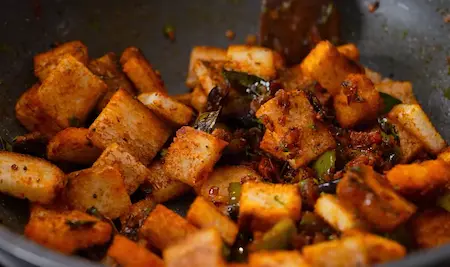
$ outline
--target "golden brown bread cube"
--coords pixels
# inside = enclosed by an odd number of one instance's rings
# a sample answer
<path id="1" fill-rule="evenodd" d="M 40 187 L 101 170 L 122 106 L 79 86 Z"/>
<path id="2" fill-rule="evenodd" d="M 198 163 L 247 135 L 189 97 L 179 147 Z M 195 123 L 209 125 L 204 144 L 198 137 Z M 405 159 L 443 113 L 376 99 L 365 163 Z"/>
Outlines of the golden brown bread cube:
<path id="1" fill-rule="evenodd" d="M 188 93 L 186 93 L 174 95 L 170 96 L 177 101 L 189 107 L 191 107 L 192 95 L 194 95 L 190 92 Z"/>
<path id="2" fill-rule="evenodd" d="M 141 103 L 124 90 L 120 88 L 113 96 L 108 104 L 90 127 L 88 137 L 97 147 L 104 149 L 111 144 L 116 143 L 129 149 L 129 152 L 145 165 L 151 162 L 151 161 L 162 147 L 167 140 L 171 133 L 171 129 L 147 108 Z"/>
<path id="3" fill-rule="evenodd" d="M 372 266 L 372 265 L 402 258 L 406 253 L 406 249 L 401 245 L 394 241 L 371 234 L 366 233 L 362 233 L 357 235 L 345 237 L 339 240 L 329 241 L 307 246 L 303 248 L 302 253 L 307 262 L 312 266 L 317 267 L 351 267 Z"/>
<path id="4" fill-rule="evenodd" d="M 230 45 L 227 50 L 227 61 L 228 61 L 225 65 L 225 69 L 240 72 L 244 72 L 249 74 L 254 75 L 266 80 L 270 80 L 276 78 L 277 74 L 276 67 L 277 57 L 274 51 L 270 49 L 262 47 L 257 46 L 239 45 Z"/>
<path id="5" fill-rule="evenodd" d="M 61 162 L 67 162 L 87 165 L 91 165 L 101 154 L 101 150 L 94 146 L 91 141 L 87 139 L 87 135 L 89 130 L 85 128 L 66 128 L 54 136 L 49 142 L 47 149 L 47 158 L 52 161 Z"/>
<path id="6" fill-rule="evenodd" d="M 340 53 L 349 59 L 355 61 L 355 62 L 359 62 L 360 57 L 360 53 L 359 50 L 356 45 L 352 43 L 348 43 L 348 44 L 337 46 L 339 47 L 336 47 L 339 52 Z"/>
<path id="7" fill-rule="evenodd" d="M 121 233 L 133 240 L 138 241 L 138 230 L 143 224 L 145 220 L 153 209 L 155 208 L 156 202 L 150 197 L 148 197 L 133 204 L 132 204 L 128 212 L 120 216 Z"/>
<path id="8" fill-rule="evenodd" d="M 143 247 L 121 235 L 116 235 L 114 238 L 112 243 L 107 252 L 107 255 L 115 260 L 119 265 L 126 267 L 165 267 L 163 260 L 155 254 Z"/>
<path id="9" fill-rule="evenodd" d="M 438 156 L 437 158 L 442 160 L 448 164 L 450 163 L 450 147 L 448 147 L 442 151 Z"/>
<path id="10" fill-rule="evenodd" d="M 182 217 L 162 205 L 158 204 L 152 212 L 148 216 L 140 230 L 139 235 L 149 241 L 151 245 L 161 250 L 163 250 L 175 244 L 184 239 L 189 235 L 194 233 L 199 230 Z"/>
<path id="11" fill-rule="evenodd" d="M 47 77 L 37 91 L 37 97 L 41 105 L 40 108 L 58 124 L 62 128 L 82 126 L 90 113 L 94 108 L 98 101 L 107 91 L 107 85 L 99 78 L 90 72 L 89 69 L 75 58 L 69 55 L 65 55 L 54 69 Z"/>
<path id="12" fill-rule="evenodd" d="M 169 122 L 175 126 L 180 127 L 188 124 L 192 119 L 194 114 L 193 110 L 189 107 L 164 94 L 157 92 L 151 93 L 144 93 L 139 95 L 138 98 L 139 100 L 161 119 Z"/>
<path id="13" fill-rule="evenodd" d="M 212 203 L 208 201 L 204 198 L 200 196 L 196 198 L 189 208 L 186 218 L 189 222 L 201 229 L 206 229 L 213 228 L 217 230 L 220 234 L 223 240 L 230 246 L 234 244 L 237 235 L 239 230 L 237 225 L 228 217 L 222 214 Z"/>
<path id="14" fill-rule="evenodd" d="M 127 212 L 131 205 L 130 197 L 129 196 L 124 185 L 123 178 L 117 166 L 108 166 L 100 168 L 92 168 L 70 173 L 68 176 L 68 182 L 65 189 L 65 196 L 69 204 L 72 208 L 84 211 L 92 207 L 94 207 L 103 215 L 111 219 L 115 219 Z"/>
<path id="15" fill-rule="evenodd" d="M 17 102 L 15 107 L 16 117 L 20 122 L 28 131 L 33 132 L 40 132 L 50 137 L 62 130 L 62 127 L 57 124 L 54 120 L 41 109 L 42 104 L 37 97 L 37 92 L 40 85 L 38 82 L 29 89 L 23 93 Z"/>
<path id="16" fill-rule="evenodd" d="M 260 146 L 264 150 L 282 160 L 288 161 L 291 167 L 297 169 L 307 164 L 325 152 L 335 147 L 336 143 L 328 129 L 319 121 L 315 120 L 316 114 L 304 91 L 295 91 L 287 92 L 281 90 L 276 93 L 275 97 L 268 101 L 258 109 L 256 115 L 266 127 L 266 131 Z"/>
<path id="17" fill-rule="evenodd" d="M 381 231 L 391 231 L 401 224 L 407 221 L 416 211 L 416 207 L 398 194 L 397 194 L 389 183 L 369 166 L 362 165 L 350 168 L 339 183 L 337 187 L 337 195 L 340 201 L 342 201 L 356 209 L 360 217 L 369 223 L 371 227 Z"/>
<path id="18" fill-rule="evenodd" d="M 351 206 L 340 200 L 335 196 L 330 194 L 322 194 L 317 200 L 314 207 L 314 212 L 317 214 L 336 230 L 342 232 L 353 229 L 365 229 L 365 223 L 359 218 L 358 218 L 356 210 Z"/>
<path id="19" fill-rule="evenodd" d="M 351 128 L 363 122 L 369 122 L 375 120 L 379 113 L 382 104 L 382 100 L 378 92 L 374 87 L 371 81 L 366 76 L 359 74 L 351 74 L 346 77 L 342 84 L 340 93 L 336 95 L 333 102 L 336 114 L 336 117 L 340 125 L 345 128 Z"/>
<path id="20" fill-rule="evenodd" d="M 242 185 L 240 204 L 239 227 L 250 227 L 251 230 L 255 231 L 265 231 L 269 229 L 279 221 L 285 218 L 290 218 L 296 221 L 300 219 L 301 213 L 301 205 L 302 205 L 300 193 L 297 185 L 289 184 L 271 184 L 259 182 L 247 182 Z"/>
<path id="21" fill-rule="evenodd" d="M 399 100 L 403 103 L 406 104 L 418 104 L 417 100 L 414 95 L 411 82 L 407 82 L 388 80 L 383 80 L 382 82 L 375 84 L 375 87 L 377 91 L 390 95 Z"/>
<path id="22" fill-rule="evenodd" d="M 249 254 L 249 267 L 310 267 L 310 266 L 303 257 L 298 251 L 260 251 L 262 252 L 257 252 Z"/>
<path id="23" fill-rule="evenodd" d="M 418 154 L 424 150 L 424 146 L 420 140 L 416 137 L 410 133 L 403 127 L 398 123 L 394 121 L 390 121 L 395 128 L 397 134 L 399 139 L 400 147 L 400 163 L 407 163 L 414 159 Z"/>
<path id="24" fill-rule="evenodd" d="M 180 196 L 184 194 L 190 190 L 190 187 L 184 183 L 178 180 L 170 178 L 167 174 L 161 161 L 155 161 L 148 167 L 149 175 L 145 179 L 143 184 L 141 188 L 145 191 L 151 191 L 152 197 L 156 203 L 162 203 Z"/>
<path id="25" fill-rule="evenodd" d="M 225 49 L 215 47 L 203 46 L 197 46 L 192 49 L 190 56 L 189 70 L 186 81 L 186 85 L 190 88 L 194 88 L 198 83 L 198 78 L 194 70 L 195 63 L 200 60 L 207 61 L 225 61 L 227 58 L 227 53 Z"/>
<path id="26" fill-rule="evenodd" d="M 386 176 L 388 180 L 397 191 L 403 194 L 411 195 L 414 194 L 424 195 L 428 193 L 431 193 L 438 189 L 450 185 L 450 169 L 447 163 L 439 158 L 435 160 L 428 160 L 420 163 L 402 164 L 397 165 L 387 172 Z"/>
<path id="27" fill-rule="evenodd" d="M 226 265 L 225 261 L 223 258 L 223 244 L 218 231 L 214 229 L 208 229 L 206 230 L 202 230 L 188 236 L 179 243 L 171 246 L 163 251 L 163 257 L 167 267 L 177 267 L 181 266 L 188 267 L 197 267 L 201 266 L 216 267 L 225 267 Z"/>
<path id="28" fill-rule="evenodd" d="M 147 167 L 140 162 L 132 155 L 130 153 L 127 148 L 116 143 L 113 143 L 106 148 L 101 155 L 94 164 L 93 167 L 103 167 L 116 165 L 122 173 L 125 187 L 127 191 L 130 195 L 135 192 L 138 188 L 151 174 Z"/>
<path id="29" fill-rule="evenodd" d="M 160 92 L 166 94 L 166 89 L 162 80 L 160 76 L 153 68 L 143 55 L 137 55 L 131 57 L 123 63 L 123 70 L 139 91 L 140 93 L 151 92 Z"/>
<path id="30" fill-rule="evenodd" d="M 292 67 L 281 70 L 280 69 L 279 80 L 282 84 L 282 88 L 287 91 L 302 90 L 307 90 L 315 87 L 316 83 L 312 78 L 304 74 L 299 64 Z"/>
<path id="31" fill-rule="evenodd" d="M 60 45 L 53 49 L 49 51 L 38 54 L 34 57 L 34 71 L 36 76 L 43 82 L 56 67 L 61 59 L 66 55 L 70 55 L 83 64 L 87 65 L 89 59 L 88 54 L 88 48 L 84 44 L 79 41 L 72 41 Z"/>
<path id="32" fill-rule="evenodd" d="M 388 114 L 388 118 L 396 122 L 404 128 L 410 133 L 419 139 L 423 144 L 428 151 L 436 155 L 441 151 L 447 146 L 446 142 L 435 128 L 429 119 L 427 115 L 422 109 L 420 105 L 416 104 L 399 104 L 394 107 Z"/>
<path id="33" fill-rule="evenodd" d="M 327 89 L 330 94 L 334 96 L 340 94 L 340 85 L 349 74 L 356 73 L 362 73 L 363 70 L 356 64 L 343 55 L 328 41 L 321 41 L 308 55 L 301 64 L 302 72 L 306 75 L 311 77 L 318 82 L 323 87 Z"/>
<path id="34" fill-rule="evenodd" d="M 27 199 L 33 202 L 36 202 L 44 204 L 50 204 L 64 187 L 66 180 L 65 174 L 57 167 L 49 162 L 40 158 L 30 156 L 6 151 L 0 151 L 0 190 L 1 192 L 18 198 Z"/>
<path id="35" fill-rule="evenodd" d="M 201 86 L 196 86 L 192 92 L 191 105 L 198 113 L 202 112 L 206 109 L 208 97 L 204 91 L 203 90 Z"/>
<path id="36" fill-rule="evenodd" d="M 450 243 L 450 213 L 444 210 L 440 209 L 430 209 L 420 213 L 412 219 L 411 225 L 413 237 L 415 242 L 418 247 L 423 249 L 427 249 L 444 245 Z"/>
<path id="37" fill-rule="evenodd" d="M 101 111 L 107 104 L 112 96 L 117 90 L 121 88 L 133 95 L 135 93 L 132 85 L 123 72 L 119 69 L 117 59 L 114 53 L 110 52 L 99 58 L 90 61 L 88 65 L 89 70 L 94 74 L 100 77 L 106 84 L 108 88 L 107 92 L 97 104 L 97 111 Z"/>
<path id="38" fill-rule="evenodd" d="M 120 58 L 120 64 L 123 65 L 130 59 L 134 57 L 143 58 L 145 59 L 144 55 L 143 55 L 141 50 L 139 48 L 132 46 L 131 47 L 127 47 L 123 52 Z"/>
<path id="39" fill-rule="evenodd" d="M 372 83 L 376 85 L 382 82 L 383 80 L 383 78 L 381 74 L 370 69 L 366 67 L 365 66 L 364 71 L 365 75 L 372 81 Z"/>
<path id="40" fill-rule="evenodd" d="M 206 95 L 210 95 L 209 94 L 213 88 L 218 87 L 223 88 L 227 88 L 227 82 L 222 74 L 224 65 L 225 63 L 222 61 L 204 61 L 200 60 L 195 63 L 194 67 L 194 71 L 200 84 Z"/>
<path id="41" fill-rule="evenodd" d="M 189 126 L 185 126 L 180 129 L 177 132 L 173 142 L 170 146 L 167 154 L 164 159 L 164 169 L 171 179 L 176 179 L 193 187 L 198 186 L 203 182 L 212 171 L 215 164 L 219 159 L 222 153 L 222 151 L 228 143 L 205 132 L 197 130 Z"/>
<path id="42" fill-rule="evenodd" d="M 252 169 L 246 166 L 238 165 L 240 166 L 222 166 L 215 169 L 208 178 L 203 184 L 200 190 L 199 194 L 210 201 L 214 203 L 219 203 L 228 204 L 229 200 L 229 193 L 228 189 L 230 183 L 237 182 L 242 183 L 249 181 L 261 181 L 262 177 L 258 173 Z M 210 194 L 211 190 L 218 193 Z"/>
<path id="43" fill-rule="evenodd" d="M 79 211 L 57 211 L 46 209 L 37 205 L 32 207 L 31 212 L 30 219 L 28 223 L 25 227 L 24 233 L 26 237 L 46 247 L 60 252 L 66 254 L 71 254 L 80 249 L 85 249 L 95 245 L 101 245 L 109 241 L 111 236 L 112 228 L 110 224 L 102 221 L 95 217 Z"/>

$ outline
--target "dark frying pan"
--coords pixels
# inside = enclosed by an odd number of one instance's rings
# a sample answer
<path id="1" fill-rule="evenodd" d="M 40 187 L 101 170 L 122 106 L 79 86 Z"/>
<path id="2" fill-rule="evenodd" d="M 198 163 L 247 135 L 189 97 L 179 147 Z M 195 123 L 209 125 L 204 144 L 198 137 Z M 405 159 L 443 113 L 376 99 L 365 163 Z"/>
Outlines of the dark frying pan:
<path id="1" fill-rule="evenodd" d="M 32 55 L 49 49 L 53 43 L 79 39 L 88 45 L 90 57 L 98 57 L 109 51 L 120 53 L 125 47 L 132 45 L 142 48 L 150 62 L 160 70 L 171 93 L 180 93 L 186 91 L 184 84 L 190 50 L 194 45 L 208 45 L 225 47 L 231 43 L 225 36 L 225 31 L 230 29 L 236 32 L 236 39 L 232 42 L 243 43 L 247 34 L 257 33 L 260 1 L 254 0 L 199 0 L 195 1 L 175 0 L 155 1 L 133 0 L 124 1 L 116 0 L 78 1 L 60 0 L 3 0 L 0 9 L 0 135 L 10 141 L 15 136 L 24 132 L 23 128 L 15 121 L 14 106 L 19 95 L 35 81 L 32 72 Z M 369 13 L 367 6 L 369 0 L 341 0 L 338 4 L 341 15 L 343 40 L 357 43 L 362 55 L 361 62 L 371 68 L 395 79 L 412 81 L 417 98 L 443 136 L 450 142 L 450 100 L 444 95 L 450 95 L 450 71 L 446 59 L 450 54 L 450 24 L 445 24 L 443 17 L 450 12 L 450 0 L 382 0 L 380 7 L 375 13 Z M 0 263 L 6 266 L 33 266 L 99 266 L 83 260 L 62 256 L 26 240 L 20 235 L 27 220 L 28 207 L 25 202 L 0 195 L 0 219 L 4 226 L 0 226 Z M 402 261 L 388 266 L 450 266 L 450 246 L 409 256 Z M 163 37 L 163 29 L 168 23 L 176 27 L 176 42 L 172 43 Z M 188 200 L 184 199 L 179 203 L 170 203 L 169 206 L 182 213 Z"/>

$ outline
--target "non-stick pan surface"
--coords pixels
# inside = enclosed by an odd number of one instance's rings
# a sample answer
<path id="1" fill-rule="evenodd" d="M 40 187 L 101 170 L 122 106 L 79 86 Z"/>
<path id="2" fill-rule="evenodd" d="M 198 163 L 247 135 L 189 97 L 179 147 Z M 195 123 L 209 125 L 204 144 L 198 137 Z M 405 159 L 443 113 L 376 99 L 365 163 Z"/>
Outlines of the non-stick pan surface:
<path id="1" fill-rule="evenodd" d="M 227 46 L 232 43 L 243 43 L 247 35 L 257 33 L 260 1 L 256 0 L 198 0 L 194 1 L 176 0 L 153 1 L 133 0 L 72 0 L 4 0 L 0 5 L 0 135 L 9 140 L 25 131 L 15 120 L 14 106 L 19 95 L 37 80 L 32 75 L 32 55 L 47 50 L 55 43 L 73 40 L 82 40 L 89 48 L 89 53 L 92 58 L 100 56 L 109 51 L 120 53 L 125 47 L 132 45 L 140 47 L 151 62 L 162 74 L 170 93 L 180 93 L 187 90 L 184 84 L 190 50 L 195 45 Z M 446 57 L 450 56 L 450 24 L 444 24 L 444 16 L 450 12 L 450 0 L 382 0 L 379 8 L 374 14 L 367 11 L 368 0 L 338 0 L 344 40 L 357 43 L 361 53 L 361 63 L 393 79 L 413 81 L 416 97 L 446 140 L 450 140 L 450 73 Z M 0 263 L 6 266 L 29 266 L 25 262 L 43 266 L 95 266 L 90 263 L 51 252 L 24 239 L 20 235 L 27 220 L 28 206 L 25 202 L 0 195 L 0 219 L 4 226 L 0 226 Z M 391 266 L 450 266 L 450 246 L 415 255 Z M 176 30 L 176 39 L 174 43 L 164 38 L 163 27 L 172 24 Z M 189 202 L 187 198 L 168 205 L 182 214 Z M 224 35 L 228 28 L 236 32 L 236 39 L 231 42 Z M 15 260 L 21 257 L 22 263 Z"/>

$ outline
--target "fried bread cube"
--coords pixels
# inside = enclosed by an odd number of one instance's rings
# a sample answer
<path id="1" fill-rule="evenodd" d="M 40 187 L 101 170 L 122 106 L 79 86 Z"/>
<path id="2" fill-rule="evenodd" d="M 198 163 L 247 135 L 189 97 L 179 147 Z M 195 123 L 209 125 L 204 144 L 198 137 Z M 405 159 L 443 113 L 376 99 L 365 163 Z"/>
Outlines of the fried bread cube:
<path id="1" fill-rule="evenodd" d="M 215 169 L 208 178 L 203 184 L 200 190 L 200 195 L 214 203 L 219 203 L 228 204 L 229 200 L 229 187 L 230 183 L 237 182 L 242 184 L 248 181 L 261 181 L 262 177 L 255 171 L 249 167 L 240 165 L 241 166 L 222 166 Z M 218 193 L 214 194 L 210 194 L 211 190 Z"/>
<path id="2" fill-rule="evenodd" d="M 301 196 L 297 185 L 289 184 L 270 184 L 259 182 L 247 182 L 242 185 L 242 188 L 240 200 L 240 208 L 239 223 L 240 227 L 250 227 L 251 230 L 264 231 L 269 229 L 279 221 L 285 218 L 290 218 L 295 221 L 299 220 L 301 215 Z"/>
<path id="3" fill-rule="evenodd" d="M 449 164 L 450 162 L 450 147 L 448 147 L 442 151 L 438 156 L 437 158 L 444 161 L 445 162 Z"/>
<path id="4" fill-rule="evenodd" d="M 111 245 L 108 250 L 107 255 L 115 260 L 119 265 L 126 267 L 146 267 L 150 266 L 155 267 L 165 267 L 163 260 L 155 254 L 143 247 L 121 235 L 116 235 Z"/>
<path id="5" fill-rule="evenodd" d="M 228 61 L 225 65 L 225 69 L 240 72 L 244 72 L 249 74 L 254 75 L 266 80 L 270 80 L 276 78 L 277 74 L 276 67 L 277 57 L 274 51 L 270 49 L 262 47 L 257 46 L 239 45 L 230 45 L 227 50 L 227 61 Z"/>
<path id="6" fill-rule="evenodd" d="M 62 128 L 82 126 L 90 113 L 94 108 L 98 101 L 107 91 L 107 85 L 99 78 L 90 72 L 88 68 L 71 55 L 67 55 L 62 58 L 54 69 L 47 77 L 37 91 L 37 97 L 40 103 L 40 108 L 58 124 Z"/>
<path id="7" fill-rule="evenodd" d="M 138 188 L 151 174 L 147 167 L 137 160 L 134 156 L 130 154 L 127 148 L 116 143 L 113 143 L 106 148 L 101 155 L 93 165 L 93 167 L 103 167 L 117 165 L 121 172 L 123 176 L 125 186 L 127 191 L 130 195 L 135 192 Z"/>
<path id="8" fill-rule="evenodd" d="M 215 164 L 219 159 L 222 153 L 222 151 L 228 143 L 205 132 L 197 130 L 189 126 L 185 126 L 180 129 L 177 132 L 173 142 L 170 146 L 167 154 L 164 159 L 164 169 L 171 179 L 176 179 L 193 187 L 198 186 L 203 182 L 212 171 Z"/>
<path id="9" fill-rule="evenodd" d="M 192 119 L 194 114 L 191 108 L 183 104 L 164 94 L 157 92 L 151 93 L 144 93 L 139 95 L 138 99 L 154 113 L 162 119 L 169 122 L 175 126 L 180 127 L 188 124 Z"/>
<path id="10" fill-rule="evenodd" d="M 188 93 L 186 93 L 174 95 L 170 96 L 175 100 L 189 107 L 191 107 L 192 95 L 194 95 L 190 92 Z"/>
<path id="11" fill-rule="evenodd" d="M 381 231 L 391 231 L 401 224 L 407 221 L 416 211 L 416 207 L 398 194 L 394 190 L 390 184 L 370 167 L 363 165 L 350 168 L 344 175 L 344 178 L 340 181 L 337 187 L 337 195 L 340 200 L 356 209 L 359 216 L 369 223 L 371 227 Z"/>
<path id="12" fill-rule="evenodd" d="M 196 86 L 192 92 L 191 105 L 198 113 L 202 112 L 206 109 L 208 97 L 204 91 L 203 90 L 201 86 Z"/>
<path id="13" fill-rule="evenodd" d="M 312 266 L 323 267 L 350 267 L 371 266 L 374 264 L 381 263 L 402 258 L 406 253 L 406 249 L 401 245 L 394 241 L 371 234 L 361 233 L 362 234 L 341 238 L 343 239 L 324 242 L 304 247 L 302 253 L 307 262 Z"/>
<path id="14" fill-rule="evenodd" d="M 41 109 L 42 105 L 37 97 L 37 93 L 40 83 L 36 83 L 29 89 L 23 93 L 17 102 L 15 107 L 16 117 L 20 122 L 28 131 L 33 132 L 40 132 L 46 136 L 50 137 L 62 130 L 62 127 L 57 124 L 54 120 Z"/>
<path id="15" fill-rule="evenodd" d="M 200 84 L 206 95 L 210 95 L 209 94 L 213 88 L 218 87 L 223 88 L 227 88 L 227 82 L 224 77 L 222 73 L 223 69 L 225 63 L 221 61 L 204 61 L 200 60 L 195 63 L 194 67 L 194 71 Z"/>
<path id="16" fill-rule="evenodd" d="M 155 247 L 161 250 L 163 250 L 179 242 L 189 236 L 199 230 L 182 217 L 159 203 L 149 215 L 140 229 L 139 235 L 147 240 Z"/>
<path id="17" fill-rule="evenodd" d="M 186 81 L 186 85 L 190 88 L 194 88 L 198 83 L 198 78 L 194 70 L 194 67 L 197 61 L 201 60 L 204 61 L 225 61 L 227 58 L 227 53 L 225 49 L 215 47 L 203 46 L 197 46 L 192 49 L 190 56 L 189 70 Z"/>
<path id="18" fill-rule="evenodd" d="M 444 245 L 450 243 L 450 213 L 444 210 L 440 209 L 433 209 L 422 212 L 413 218 L 411 223 L 412 229 L 412 233 L 414 237 L 415 242 L 419 248 L 427 249 Z"/>
<path id="19" fill-rule="evenodd" d="M 121 88 L 134 95 L 134 89 L 132 85 L 123 72 L 119 69 L 117 59 L 114 53 L 110 52 L 99 58 L 90 61 L 88 67 L 92 73 L 98 76 L 106 83 L 108 90 L 101 100 L 97 103 L 97 111 L 101 112 L 101 111 L 107 104 L 112 96 L 117 90 Z"/>
<path id="20" fill-rule="evenodd" d="M 34 71 L 36 76 L 43 82 L 56 67 L 61 59 L 66 55 L 70 55 L 83 64 L 87 65 L 89 59 L 88 54 L 88 49 L 82 42 L 78 41 L 72 41 L 60 45 L 53 49 L 49 51 L 43 53 L 37 54 L 34 58 Z"/>
<path id="21" fill-rule="evenodd" d="M 111 219 L 115 219 L 127 212 L 131 205 L 130 197 L 128 195 L 123 180 L 123 178 L 117 166 L 108 166 L 100 168 L 92 168 L 70 173 L 68 176 L 68 182 L 65 191 L 65 196 L 70 206 L 73 208 L 84 211 L 92 207 L 94 207 L 103 215 Z"/>
<path id="22" fill-rule="evenodd" d="M 122 54 L 119 61 L 121 65 L 124 65 L 127 61 L 133 57 L 143 58 L 145 59 L 144 55 L 143 55 L 141 50 L 139 48 L 132 46 L 130 46 L 125 49 Z"/>
<path id="23" fill-rule="evenodd" d="M 427 150 L 432 153 L 436 155 L 447 146 L 445 141 L 433 125 L 426 114 L 418 104 L 399 104 L 394 107 L 388 114 L 388 118 L 398 123 L 409 132 L 418 138 L 424 145 Z"/>
<path id="24" fill-rule="evenodd" d="M 132 204 L 128 212 L 120 216 L 121 234 L 122 234 L 134 241 L 139 241 L 138 234 L 139 230 L 150 213 L 155 207 L 156 203 L 152 197 L 148 197 L 133 204 Z"/>
<path id="25" fill-rule="evenodd" d="M 210 202 L 206 200 L 202 197 L 197 197 L 191 205 L 188 211 L 186 218 L 189 222 L 201 229 L 206 229 L 213 228 L 217 230 L 220 234 L 224 241 L 230 246 L 234 244 L 237 235 L 239 230 L 236 224 L 228 217 L 224 215 Z"/>
<path id="26" fill-rule="evenodd" d="M 445 161 L 439 159 L 434 160 L 428 160 L 420 163 L 402 164 L 397 165 L 387 172 L 386 176 L 388 180 L 397 191 L 403 194 L 411 195 L 415 194 L 424 195 L 438 189 L 446 186 L 450 184 L 450 169 Z"/>
<path id="27" fill-rule="evenodd" d="M 336 230 L 343 232 L 348 230 L 355 229 L 364 229 L 365 227 L 364 222 L 358 217 L 356 212 L 353 207 L 341 201 L 333 195 L 329 194 L 322 194 L 317 200 L 314 207 L 314 211 Z"/>
<path id="28" fill-rule="evenodd" d="M 171 133 L 170 127 L 166 125 L 155 115 L 147 108 L 123 89 L 119 89 L 113 96 L 108 104 L 90 127 L 88 137 L 97 147 L 104 149 L 113 143 L 129 148 L 129 152 L 145 165 L 151 162 L 151 161 L 162 147 L 169 137 Z"/>
<path id="29" fill-rule="evenodd" d="M 397 134 L 399 139 L 400 145 L 401 156 L 400 157 L 400 163 L 407 163 L 411 161 L 417 155 L 424 150 L 424 146 L 419 139 L 410 133 L 398 123 L 394 121 L 390 121 L 395 128 Z"/>
<path id="30" fill-rule="evenodd" d="M 201 266 L 216 267 L 225 267 L 226 265 L 225 261 L 222 256 L 223 252 L 223 245 L 218 231 L 214 229 L 209 229 L 203 230 L 188 236 L 179 243 L 171 246 L 163 251 L 163 257 L 167 267 L 176 267 L 180 266 L 189 267 L 197 267 Z"/>
<path id="31" fill-rule="evenodd" d="M 363 122 L 369 122 L 375 120 L 379 113 L 382 104 L 382 100 L 378 92 L 374 87 L 371 81 L 365 76 L 361 74 L 349 74 L 342 83 L 340 94 L 336 95 L 333 102 L 336 114 L 336 117 L 340 125 L 345 128 L 351 128 Z"/>
<path id="32" fill-rule="evenodd" d="M 264 150 L 282 160 L 288 161 L 291 166 L 296 169 L 306 165 L 313 160 L 325 152 L 335 147 L 336 143 L 330 132 L 320 121 L 315 121 L 316 114 L 305 92 L 299 91 L 286 92 L 281 90 L 276 93 L 274 98 L 268 101 L 259 108 L 256 115 L 266 127 L 266 131 L 260 146 Z"/>
<path id="33" fill-rule="evenodd" d="M 249 267 L 311 267 L 309 265 L 298 251 L 260 251 L 262 252 L 257 252 L 249 254 Z"/>
<path id="34" fill-rule="evenodd" d="M 31 212 L 30 219 L 28 223 L 25 227 L 24 233 L 26 237 L 46 247 L 60 252 L 66 254 L 71 254 L 80 249 L 85 249 L 95 245 L 100 245 L 104 244 L 110 240 L 112 231 L 112 227 L 109 223 L 104 222 L 97 218 L 80 211 L 75 210 L 71 211 L 58 211 L 46 209 L 37 205 L 32 207 Z"/>
<path id="35" fill-rule="evenodd" d="M 124 71 L 128 77 L 133 83 L 140 93 L 151 92 L 160 92 L 166 94 L 166 89 L 162 80 L 159 74 L 153 68 L 149 62 L 144 57 L 139 50 L 131 49 L 130 48 L 129 52 L 124 52 L 124 55 L 122 55 L 121 62 Z"/>
<path id="36" fill-rule="evenodd" d="M 363 71 L 357 64 L 348 59 L 343 55 L 328 41 L 321 41 L 308 55 L 301 64 L 302 72 L 306 75 L 311 77 L 318 82 L 323 87 L 327 89 L 330 94 L 334 96 L 340 94 L 340 85 L 349 74 L 356 73 L 362 73 Z"/>
<path id="37" fill-rule="evenodd" d="M 79 164 L 90 165 L 100 156 L 101 150 L 94 146 L 91 141 L 87 139 L 87 135 L 89 130 L 85 128 L 74 128 L 70 127 L 63 130 L 54 136 L 49 142 L 47 149 L 47 156 L 49 160 L 57 162 L 67 162 Z"/>
<path id="38" fill-rule="evenodd" d="M 352 43 L 348 43 L 348 44 L 337 46 L 339 47 L 336 47 L 340 54 L 344 55 L 346 57 L 351 60 L 356 61 L 354 62 L 359 62 L 360 56 L 360 54 L 359 50 L 356 45 Z"/>
<path id="39" fill-rule="evenodd" d="M 63 188 L 66 182 L 65 174 L 57 167 L 49 162 L 39 158 L 7 151 L 0 151 L 0 190 L 1 192 L 15 197 L 24 199 L 25 198 L 33 202 L 36 202 L 44 204 L 50 204 L 56 197 Z"/>
<path id="40" fill-rule="evenodd" d="M 151 191 L 152 197 L 156 203 L 162 203 L 180 196 L 184 194 L 190 190 L 190 187 L 186 184 L 178 180 L 170 178 L 169 177 L 164 169 L 163 163 L 160 161 L 154 161 L 148 168 L 149 174 L 145 179 L 143 184 L 141 188 L 145 191 Z"/>
<path id="41" fill-rule="evenodd" d="M 377 84 L 375 84 L 375 89 L 380 92 L 385 93 L 394 97 L 401 101 L 402 103 L 407 104 L 418 104 L 417 100 L 414 95 L 411 82 L 407 82 L 388 80 L 383 80 L 383 81 Z"/>
<path id="42" fill-rule="evenodd" d="M 370 69 L 366 67 L 365 69 L 364 67 L 364 72 L 367 77 L 372 81 L 372 83 L 376 85 L 382 82 L 383 78 L 381 74 Z"/>

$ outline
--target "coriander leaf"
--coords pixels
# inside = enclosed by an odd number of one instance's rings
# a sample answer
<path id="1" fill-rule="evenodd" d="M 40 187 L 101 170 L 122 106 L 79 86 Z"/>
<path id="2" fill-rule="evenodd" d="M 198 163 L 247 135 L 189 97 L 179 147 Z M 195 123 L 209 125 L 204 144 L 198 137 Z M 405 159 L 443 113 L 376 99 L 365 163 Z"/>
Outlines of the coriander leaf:
<path id="1" fill-rule="evenodd" d="M 382 98 L 384 105 L 384 107 L 382 111 L 382 114 L 385 114 L 389 112 L 394 106 L 403 103 L 400 100 L 390 95 L 385 93 L 379 92 L 381 98 Z"/>

